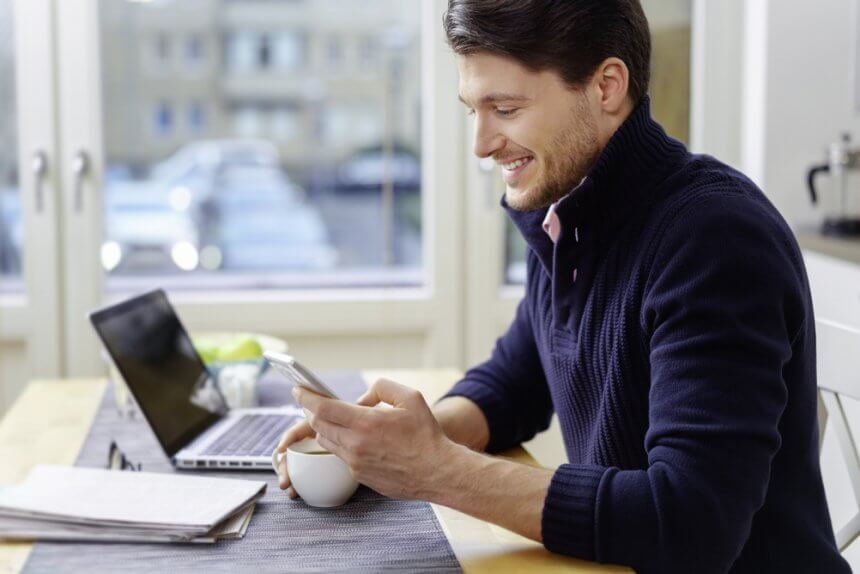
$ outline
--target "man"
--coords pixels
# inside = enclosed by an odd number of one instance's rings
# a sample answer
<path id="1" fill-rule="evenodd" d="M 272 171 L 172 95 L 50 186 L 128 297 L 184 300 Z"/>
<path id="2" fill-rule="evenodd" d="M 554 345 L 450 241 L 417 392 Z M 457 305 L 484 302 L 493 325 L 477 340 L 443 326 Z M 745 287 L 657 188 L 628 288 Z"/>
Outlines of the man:
<path id="1" fill-rule="evenodd" d="M 691 155 L 650 118 L 648 96 L 650 44 L 647 21 L 637 0 L 449 0 L 444 27 L 458 63 L 460 98 L 475 116 L 474 152 L 501 165 L 507 187 L 503 204 L 529 244 L 526 294 L 507 333 L 499 339 L 489 361 L 470 370 L 431 411 L 418 393 L 390 381 L 377 381 L 356 407 L 299 389 L 295 396 L 310 413 L 308 421 L 287 432 L 278 449 L 316 432 L 321 444 L 345 459 L 360 482 L 390 497 L 421 499 L 449 506 L 541 541 L 549 550 L 589 559 L 632 566 L 638 572 L 848 572 L 836 549 L 820 476 L 817 441 L 814 318 L 801 254 L 786 223 L 752 181 L 710 157 Z M 558 414 L 569 462 L 552 472 L 482 455 L 514 446 L 547 427 L 552 411 Z M 280 468 L 280 485 L 289 488 L 287 468 Z M 394 409 L 368 408 L 382 401 Z"/>

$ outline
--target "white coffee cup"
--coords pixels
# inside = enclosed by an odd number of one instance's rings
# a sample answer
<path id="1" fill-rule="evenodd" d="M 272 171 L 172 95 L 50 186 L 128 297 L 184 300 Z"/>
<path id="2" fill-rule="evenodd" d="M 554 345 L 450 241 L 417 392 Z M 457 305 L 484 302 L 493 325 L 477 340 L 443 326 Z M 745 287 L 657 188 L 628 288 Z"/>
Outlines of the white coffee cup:
<path id="1" fill-rule="evenodd" d="M 358 488 L 358 484 L 346 463 L 334 454 L 322 448 L 315 439 L 309 438 L 294 443 L 288 447 L 286 455 L 289 475 L 292 485 L 301 498 L 310 506 L 319 507 L 333 507 L 343 505 Z M 276 452 L 273 456 L 273 463 L 277 469 L 281 460 Z"/>

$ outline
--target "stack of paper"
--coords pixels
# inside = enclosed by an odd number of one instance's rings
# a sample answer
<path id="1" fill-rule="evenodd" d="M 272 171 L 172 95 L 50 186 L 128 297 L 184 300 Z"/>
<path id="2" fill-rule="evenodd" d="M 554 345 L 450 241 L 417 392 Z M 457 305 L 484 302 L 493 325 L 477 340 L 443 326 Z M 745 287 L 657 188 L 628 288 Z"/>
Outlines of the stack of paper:
<path id="1" fill-rule="evenodd" d="M 266 482 L 205 477 L 53 466 L 36 466 L 21 484 L 0 488 L 0 539 L 133 541 L 146 542 L 212 542 L 226 538 L 241 538 L 247 528 L 256 502 L 265 492 Z"/>

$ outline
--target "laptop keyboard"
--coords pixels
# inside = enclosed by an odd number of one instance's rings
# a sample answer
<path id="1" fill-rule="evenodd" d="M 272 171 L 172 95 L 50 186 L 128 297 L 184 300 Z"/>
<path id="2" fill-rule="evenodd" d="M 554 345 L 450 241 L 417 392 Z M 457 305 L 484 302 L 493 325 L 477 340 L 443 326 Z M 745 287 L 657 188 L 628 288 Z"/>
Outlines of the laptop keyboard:
<path id="1" fill-rule="evenodd" d="M 254 415 L 249 414 L 241 417 L 234 425 L 207 448 L 202 454 L 210 456 L 248 456 L 271 455 L 284 431 L 295 421 L 296 417 L 278 414 Z"/>

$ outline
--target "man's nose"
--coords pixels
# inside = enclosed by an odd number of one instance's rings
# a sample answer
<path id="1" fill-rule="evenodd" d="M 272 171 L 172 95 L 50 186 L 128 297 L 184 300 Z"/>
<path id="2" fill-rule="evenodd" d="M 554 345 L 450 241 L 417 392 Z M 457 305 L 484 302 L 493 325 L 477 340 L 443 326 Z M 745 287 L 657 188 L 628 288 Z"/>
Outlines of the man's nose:
<path id="1" fill-rule="evenodd" d="M 504 137 L 493 128 L 491 122 L 483 122 L 479 119 L 476 119 L 475 124 L 473 150 L 474 154 L 480 158 L 490 157 L 503 148 L 505 142 Z"/>

